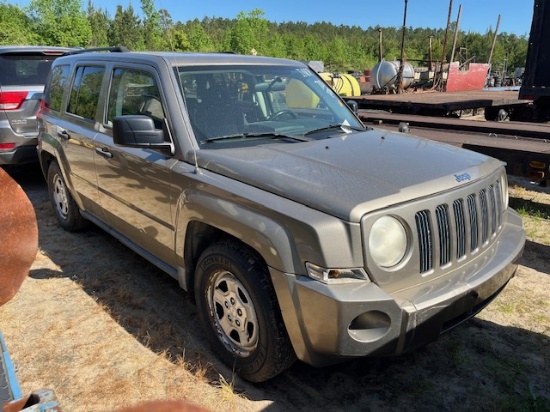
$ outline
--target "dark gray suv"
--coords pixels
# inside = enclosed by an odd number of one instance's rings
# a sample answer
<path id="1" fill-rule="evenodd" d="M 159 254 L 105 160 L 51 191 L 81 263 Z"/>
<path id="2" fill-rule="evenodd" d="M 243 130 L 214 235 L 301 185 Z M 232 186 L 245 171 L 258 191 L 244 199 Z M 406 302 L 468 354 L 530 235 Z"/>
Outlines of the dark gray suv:
<path id="1" fill-rule="evenodd" d="M 39 116 L 39 157 L 48 185 L 52 208 L 60 225 L 70 231 L 81 229 L 86 221 L 93 222 L 169 274 L 196 298 L 198 316 L 218 356 L 245 378 L 255 382 L 269 379 L 289 367 L 296 357 L 316 367 L 360 356 L 399 354 L 425 344 L 475 314 L 497 296 L 514 274 L 526 240 L 521 218 L 508 205 L 507 178 L 503 162 L 487 156 L 408 135 L 365 128 L 346 104 L 314 71 L 296 61 L 229 54 L 139 53 L 83 53 L 59 58 L 54 62 Z"/>
<path id="2" fill-rule="evenodd" d="M 52 62 L 58 57 L 73 49 L 68 48 L 37 46 L 0 46 L 0 165 L 25 163 L 39 160 L 36 153 L 37 133 L 36 114 L 39 108 L 40 100 Z"/>

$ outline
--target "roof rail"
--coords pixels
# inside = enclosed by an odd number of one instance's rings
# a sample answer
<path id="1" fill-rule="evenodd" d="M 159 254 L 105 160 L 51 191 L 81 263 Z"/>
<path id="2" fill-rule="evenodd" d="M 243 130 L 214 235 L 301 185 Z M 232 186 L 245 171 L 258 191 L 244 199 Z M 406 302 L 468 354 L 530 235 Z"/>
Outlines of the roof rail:
<path id="1" fill-rule="evenodd" d="M 129 52 L 128 48 L 124 46 L 112 46 L 108 47 L 105 47 L 91 48 L 76 50 L 64 53 L 67 55 L 79 54 L 83 53 L 92 52 Z"/>

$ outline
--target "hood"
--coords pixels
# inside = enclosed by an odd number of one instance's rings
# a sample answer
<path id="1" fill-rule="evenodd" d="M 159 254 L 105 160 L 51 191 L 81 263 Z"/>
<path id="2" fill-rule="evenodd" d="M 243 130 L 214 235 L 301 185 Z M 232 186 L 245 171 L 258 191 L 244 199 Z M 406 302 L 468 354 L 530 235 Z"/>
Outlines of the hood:
<path id="1" fill-rule="evenodd" d="M 351 222 L 358 222 L 365 213 L 389 206 L 428 196 L 462 186 L 489 175 L 504 164 L 500 161 L 483 155 L 456 147 L 404 134 L 379 130 L 348 134 L 342 133 L 326 139 L 301 143 L 268 143 L 258 146 L 228 149 L 202 150 L 197 153 L 197 159 L 200 167 L 270 192 Z"/>

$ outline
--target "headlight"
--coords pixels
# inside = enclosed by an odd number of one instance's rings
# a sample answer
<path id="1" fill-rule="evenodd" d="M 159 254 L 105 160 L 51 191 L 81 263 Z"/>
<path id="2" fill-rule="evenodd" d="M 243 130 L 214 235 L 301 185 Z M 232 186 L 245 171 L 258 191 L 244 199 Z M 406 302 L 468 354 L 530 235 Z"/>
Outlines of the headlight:
<path id="1" fill-rule="evenodd" d="M 357 281 L 362 281 L 369 280 L 363 269 L 346 269 L 342 268 L 336 269 L 330 269 L 319 266 L 309 262 L 306 262 L 306 267 L 309 277 L 327 284 L 342 283 Z"/>
<path id="2" fill-rule="evenodd" d="M 369 238 L 369 252 L 372 258 L 377 265 L 383 268 L 389 268 L 398 264 L 404 257 L 408 249 L 407 233 L 402 223 L 396 218 L 389 216 L 383 216 L 374 223 L 370 231 Z"/>

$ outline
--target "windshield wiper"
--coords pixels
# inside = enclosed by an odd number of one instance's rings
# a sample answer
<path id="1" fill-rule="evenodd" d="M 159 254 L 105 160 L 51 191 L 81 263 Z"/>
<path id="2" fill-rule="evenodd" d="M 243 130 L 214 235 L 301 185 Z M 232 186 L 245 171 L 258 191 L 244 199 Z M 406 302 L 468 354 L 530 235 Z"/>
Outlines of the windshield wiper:
<path id="1" fill-rule="evenodd" d="M 316 129 L 314 129 L 304 133 L 303 136 L 306 136 L 315 133 L 330 130 L 331 130 L 339 129 L 346 133 L 346 128 L 347 130 L 358 131 L 363 131 L 367 129 L 356 127 L 352 127 L 351 125 L 345 124 L 332 124 Z"/>
<path id="2" fill-rule="evenodd" d="M 259 138 L 278 139 L 290 139 L 303 142 L 310 141 L 312 140 L 301 136 L 295 136 L 284 134 L 277 133 L 273 132 L 258 132 L 256 133 L 247 133 L 227 135 L 219 136 L 208 138 L 202 141 L 204 143 L 208 143 L 221 140 L 230 139 L 239 139 L 254 138 L 261 137 Z"/>

